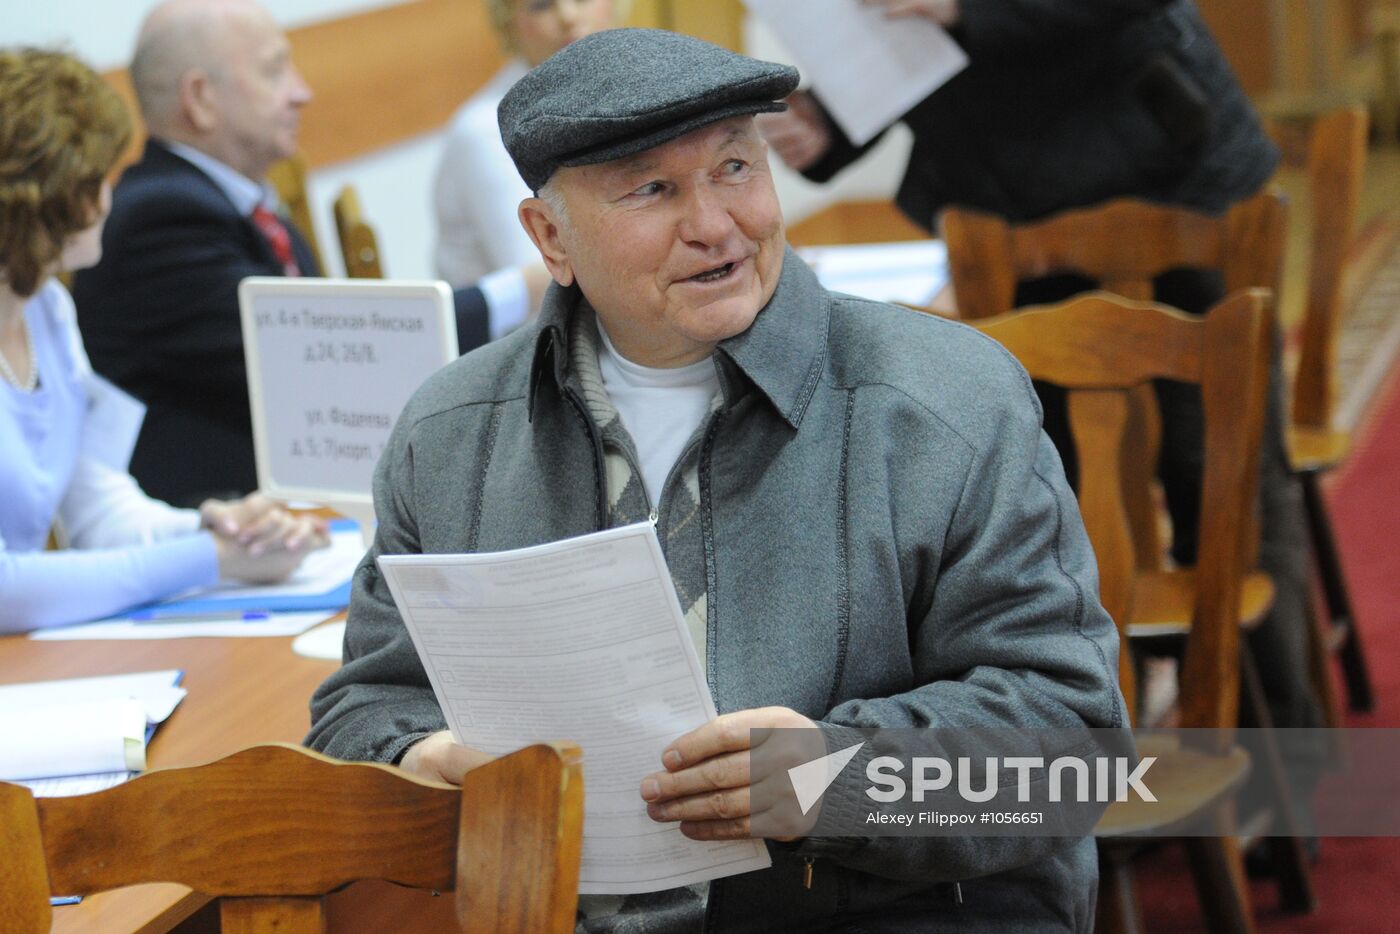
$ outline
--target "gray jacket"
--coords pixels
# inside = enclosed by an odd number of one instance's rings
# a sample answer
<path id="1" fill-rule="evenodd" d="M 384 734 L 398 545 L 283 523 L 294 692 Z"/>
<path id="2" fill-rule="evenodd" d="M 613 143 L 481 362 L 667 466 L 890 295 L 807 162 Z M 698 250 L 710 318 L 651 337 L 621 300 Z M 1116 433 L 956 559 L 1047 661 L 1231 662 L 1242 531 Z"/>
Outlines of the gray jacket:
<path id="1" fill-rule="evenodd" d="M 1095 560 L 1056 455 L 1038 424 L 1038 403 L 1023 369 L 998 345 L 958 323 L 825 291 L 808 268 L 789 251 L 776 294 L 748 331 L 721 343 L 715 357 L 724 399 L 703 430 L 699 466 L 708 585 L 707 675 L 720 712 L 780 704 L 826 724 L 855 727 L 1121 727 L 1114 626 L 1098 603 Z M 309 745 L 342 758 L 396 761 L 410 742 L 445 725 L 422 668 L 373 559 L 380 553 L 448 553 L 517 548 L 597 530 L 607 516 L 601 445 L 568 364 L 566 319 L 579 293 L 553 287 L 539 326 L 477 350 L 433 375 L 404 410 L 375 478 L 378 537 L 356 573 L 342 667 L 314 695 Z M 774 867 L 712 884 L 707 931 L 842 930 L 1091 930 L 1097 874 L 1093 843 L 1089 840 L 843 837 L 772 846 Z M 816 858 L 812 889 L 802 886 L 803 858 Z M 955 904 L 951 882 L 961 880 L 962 905 Z"/>

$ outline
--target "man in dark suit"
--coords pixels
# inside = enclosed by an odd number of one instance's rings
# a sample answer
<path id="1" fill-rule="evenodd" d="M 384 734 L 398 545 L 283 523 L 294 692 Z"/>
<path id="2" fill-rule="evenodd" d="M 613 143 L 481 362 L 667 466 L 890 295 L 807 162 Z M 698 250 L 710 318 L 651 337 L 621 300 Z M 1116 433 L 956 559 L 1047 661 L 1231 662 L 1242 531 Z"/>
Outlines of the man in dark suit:
<path id="1" fill-rule="evenodd" d="M 146 403 L 148 410 L 130 469 L 151 496 L 191 505 L 208 496 L 245 493 L 257 487 L 237 289 L 247 275 L 321 275 L 319 263 L 300 231 L 278 212 L 277 199 L 265 178 L 271 164 L 296 152 L 300 112 L 312 93 L 291 61 L 289 43 L 269 14 L 253 0 L 168 0 L 154 9 L 142 27 L 130 72 L 150 135 L 142 160 L 127 171 L 115 189 L 101 264 L 76 276 L 73 290 L 87 347 L 95 368 Z M 459 336 L 466 350 L 487 340 L 488 310 L 483 293 L 473 287 L 457 294 Z"/>

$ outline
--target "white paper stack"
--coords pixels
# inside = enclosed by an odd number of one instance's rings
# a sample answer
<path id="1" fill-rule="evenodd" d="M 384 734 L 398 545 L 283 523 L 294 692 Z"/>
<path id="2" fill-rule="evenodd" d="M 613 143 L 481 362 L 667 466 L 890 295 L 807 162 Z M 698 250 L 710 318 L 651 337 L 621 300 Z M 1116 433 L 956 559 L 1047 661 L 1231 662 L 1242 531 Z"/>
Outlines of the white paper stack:
<path id="1" fill-rule="evenodd" d="M 0 686 L 0 780 L 21 782 L 41 795 L 78 794 L 124 781 L 133 772 L 144 770 L 146 741 L 154 725 L 166 720 L 187 692 L 178 685 L 182 673 L 174 669 L 142 673 Z"/>

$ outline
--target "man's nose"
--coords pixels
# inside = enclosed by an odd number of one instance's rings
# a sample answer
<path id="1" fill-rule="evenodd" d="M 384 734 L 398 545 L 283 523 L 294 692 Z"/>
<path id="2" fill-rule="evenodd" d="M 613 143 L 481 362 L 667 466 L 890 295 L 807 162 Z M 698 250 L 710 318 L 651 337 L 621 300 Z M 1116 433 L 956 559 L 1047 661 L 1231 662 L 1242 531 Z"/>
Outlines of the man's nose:
<path id="1" fill-rule="evenodd" d="M 297 106 L 302 106 L 310 102 L 314 96 L 311 88 L 299 71 L 294 66 L 291 73 L 292 91 L 290 96 L 293 104 Z"/>
<path id="2" fill-rule="evenodd" d="M 715 246 L 723 243 L 730 237 L 736 226 L 726 200 L 707 186 L 701 185 L 691 191 L 685 199 L 679 229 L 681 237 L 686 241 L 707 246 Z"/>

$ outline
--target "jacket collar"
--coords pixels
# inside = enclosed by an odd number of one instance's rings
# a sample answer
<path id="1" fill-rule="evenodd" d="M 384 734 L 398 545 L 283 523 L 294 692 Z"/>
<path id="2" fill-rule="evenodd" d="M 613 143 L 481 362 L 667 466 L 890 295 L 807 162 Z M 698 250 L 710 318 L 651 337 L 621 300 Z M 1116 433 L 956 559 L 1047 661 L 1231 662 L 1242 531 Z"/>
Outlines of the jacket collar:
<path id="1" fill-rule="evenodd" d="M 747 331 L 719 343 L 716 358 L 726 406 L 734 405 L 750 384 L 758 389 L 777 413 L 796 430 L 818 383 L 825 364 L 830 314 L 830 296 L 807 265 L 788 247 L 776 291 Z M 549 286 L 542 309 L 530 375 L 528 406 L 533 419 L 540 384 L 548 378 L 561 392 L 569 375 L 568 332 L 567 322 L 582 297 L 576 285 L 564 289 L 556 284 Z"/>
<path id="2" fill-rule="evenodd" d="M 261 182 L 248 178 L 226 164 L 194 147 L 176 141 L 149 137 L 148 150 L 152 147 L 163 148 L 166 152 L 187 162 L 202 173 L 224 194 L 240 215 L 249 216 L 259 205 L 276 212 L 282 207 L 275 191 L 266 180 Z"/>

